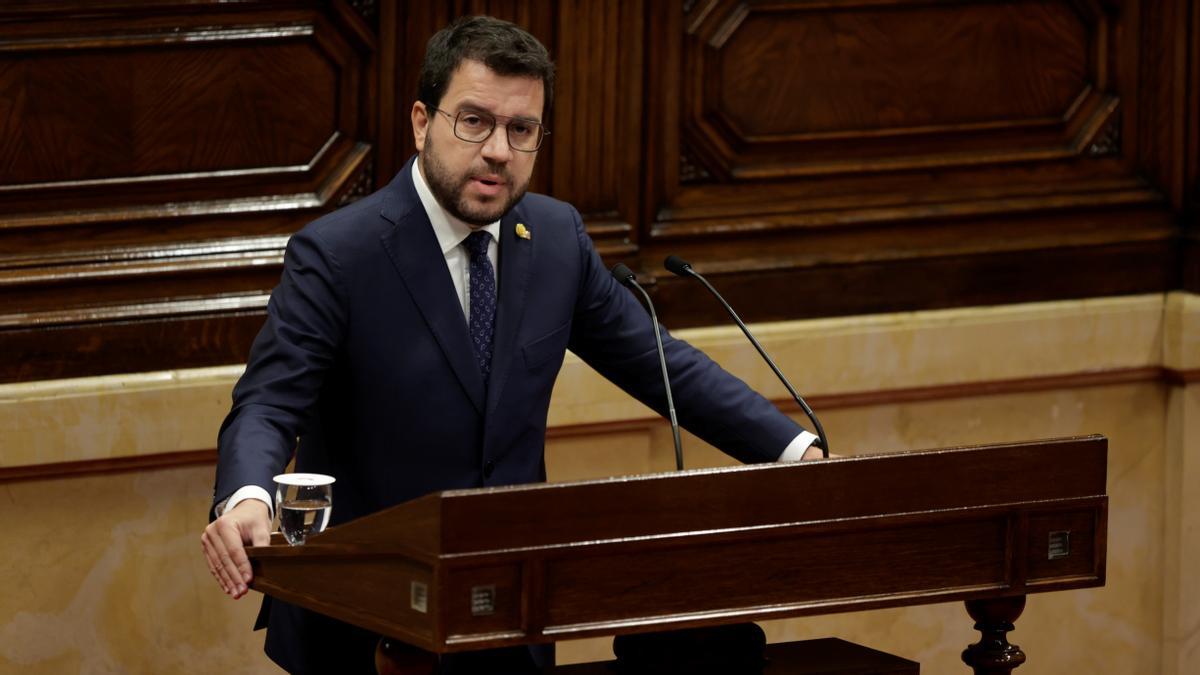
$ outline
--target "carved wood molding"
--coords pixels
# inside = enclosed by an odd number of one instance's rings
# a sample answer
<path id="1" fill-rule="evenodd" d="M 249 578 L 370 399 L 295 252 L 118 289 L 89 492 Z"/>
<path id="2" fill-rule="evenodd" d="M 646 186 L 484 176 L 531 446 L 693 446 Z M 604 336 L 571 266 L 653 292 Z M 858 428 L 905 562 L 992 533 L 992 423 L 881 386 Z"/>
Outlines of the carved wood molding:
<path id="1" fill-rule="evenodd" d="M 704 182 L 711 178 L 712 176 L 702 163 L 695 157 L 694 152 L 687 148 L 681 150 L 679 157 L 680 164 L 679 169 L 679 178 L 681 183 L 697 183 Z"/>
<path id="2" fill-rule="evenodd" d="M 1108 73 L 1115 28 L 1108 9 L 1094 3 L 1058 3 L 972 4 L 941 8 L 923 4 L 815 6 L 807 3 L 776 3 L 759 7 L 724 1 L 688 26 L 684 70 L 705 75 L 685 82 L 685 106 L 688 137 L 723 159 L 734 178 L 786 177 L 806 173 L 854 171 L 853 162 L 887 153 L 900 168 L 904 158 L 947 166 L 1071 157 L 1089 144 L 1099 114 L 1109 118 L 1118 105 Z M 922 77 L 933 70 L 943 79 L 931 83 Z M 962 59 L 955 49 L 970 49 L 971 59 Z"/>
<path id="3" fill-rule="evenodd" d="M 370 23 L 374 23 L 378 17 L 378 13 L 377 0 L 347 0 L 353 9 L 359 13 L 363 19 Z"/>
<path id="4" fill-rule="evenodd" d="M 1091 141 L 1088 145 L 1087 154 L 1094 157 L 1113 155 L 1119 155 L 1121 151 L 1121 117 L 1118 111 L 1109 118 L 1101 130 Z"/>
<path id="5" fill-rule="evenodd" d="M 327 174 L 312 186 L 312 190 L 295 193 L 267 195 L 239 198 L 222 198 L 98 207 L 85 210 L 50 210 L 28 213 L 12 213 L 0 216 L 0 236 L 16 236 L 20 230 L 47 227 L 112 225 L 137 221 L 212 216 L 247 215 L 284 211 L 301 211 L 322 208 L 332 204 L 331 196 L 345 187 L 353 187 L 348 181 L 361 179 L 364 166 L 368 164 L 372 146 L 362 143 L 347 145 L 338 155 L 336 163 L 326 169 Z M 174 194 L 186 193 L 183 188 Z M 0 197 L 5 189 L 0 187 Z"/>
<path id="6" fill-rule="evenodd" d="M 11 92 L 18 104 L 0 126 L 0 163 L 8 169 L 0 194 L 5 206 L 4 228 L 86 221 L 94 211 L 102 223 L 123 209 L 170 213 L 175 203 L 204 203 L 206 194 L 222 196 L 215 202 L 288 203 L 288 195 L 326 179 L 355 149 L 361 109 L 369 98 L 363 51 L 372 47 L 320 13 L 236 14 L 215 11 L 210 15 L 147 14 L 137 29 L 132 20 L 62 21 L 46 20 L 4 25 L 0 58 L 13 64 L 0 79 L 0 91 Z"/>
<path id="7" fill-rule="evenodd" d="M 32 379 L 241 360 L 261 318 L 267 292 L 277 283 L 286 238 L 312 218 L 373 188 L 377 37 L 356 9 L 370 18 L 376 3 L 230 3 L 159 0 L 153 3 L 32 1 L 0 8 L 0 99 L 13 102 L 0 124 L 0 346 L 22 357 L 0 367 L 0 381 Z"/>
<path id="8" fill-rule="evenodd" d="M 20 358 L 0 361 L 0 383 L 196 367 L 245 362 L 251 342 L 264 323 L 267 294 L 196 299 L 90 308 L 77 307 L 60 313 L 44 312 L 23 318 L 19 325 L 0 328 L 0 351 L 9 354 L 20 354 Z"/>
<path id="9" fill-rule="evenodd" d="M 1121 201 L 1153 209 L 1162 203 L 1162 192 L 1124 164 L 1107 160 L 1122 157 L 1123 91 L 1136 90 L 1137 75 L 1126 66 L 1142 46 L 1117 35 L 1128 28 L 1132 10 L 1093 0 L 1082 2 L 932 5 L 917 2 L 816 4 L 800 2 L 753 4 L 712 0 L 680 14 L 652 10 L 649 33 L 681 36 L 663 41 L 665 75 L 651 81 L 664 89 L 653 120 L 674 132 L 662 136 L 660 173 L 648 181 L 654 216 L 650 237 L 693 237 L 752 228 L 792 227 L 801 223 L 830 227 L 958 214 L 1076 209 L 1122 194 Z"/>
<path id="10" fill-rule="evenodd" d="M 11 467 L 0 467 L 0 484 L 11 482 L 34 480 L 53 480 L 114 473 L 138 472 L 171 469 L 183 466 L 198 465 L 215 465 L 217 458 L 217 450 L 209 449 L 124 457 Z"/>
<path id="11" fill-rule="evenodd" d="M 904 257 L 859 258 L 833 264 L 821 244 L 807 251 L 803 240 L 791 242 L 773 238 L 744 237 L 725 241 L 726 259 L 692 256 L 699 247 L 683 245 L 647 248 L 647 254 L 679 253 L 703 271 L 746 321 L 769 321 L 955 307 L 1158 292 L 1173 286 L 1175 271 L 1168 262 L 1175 257 L 1175 241 L 1169 237 L 1139 241 L 1100 243 L 1059 247 L 966 252 L 944 255 L 915 250 Z M 655 260 L 643 270 L 653 281 L 651 290 L 661 319 L 674 328 L 724 324 L 728 317 L 700 288 L 661 269 Z M 736 256 L 741 246 L 764 246 L 763 240 L 775 248 L 772 255 L 747 259 Z"/>
<path id="12" fill-rule="evenodd" d="M 345 183 L 346 187 L 336 203 L 339 208 L 349 204 L 370 194 L 375 190 L 375 180 L 374 162 L 369 160 L 362 163 L 356 170 L 355 176 Z"/>
<path id="13" fill-rule="evenodd" d="M 12 328 L 78 322 L 101 316 L 110 321 L 141 318 L 148 308 L 169 308 L 175 305 L 202 306 L 208 297 L 213 312 L 225 311 L 225 301 L 230 295 L 264 293 L 277 283 L 288 233 L 256 236 L 125 245 L 36 250 L 30 247 L 27 252 L 0 256 L 0 299 L 4 299 L 4 310 L 0 312 L 0 327 Z M 351 193 L 365 194 L 372 178 L 369 147 L 360 143 L 315 192 L 275 202 L 173 204 L 170 218 L 154 207 L 105 213 L 115 226 L 128 227 L 142 218 L 152 222 L 198 216 L 234 217 L 260 218 L 275 211 L 288 212 L 289 232 L 332 204 L 339 190 L 343 204 Z M 174 311 L 151 310 L 152 315 L 175 315 Z M 98 214 L 93 213 L 87 226 L 96 226 Z"/>

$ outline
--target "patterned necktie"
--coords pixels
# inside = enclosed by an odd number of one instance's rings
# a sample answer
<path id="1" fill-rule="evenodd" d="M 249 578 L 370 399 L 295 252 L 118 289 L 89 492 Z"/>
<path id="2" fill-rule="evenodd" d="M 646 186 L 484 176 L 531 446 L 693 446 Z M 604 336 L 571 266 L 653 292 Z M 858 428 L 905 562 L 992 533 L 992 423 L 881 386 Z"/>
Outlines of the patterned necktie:
<path id="1" fill-rule="evenodd" d="M 464 239 L 463 244 L 470 257 L 469 267 L 470 281 L 469 297 L 470 311 L 469 328 L 479 368 L 486 386 L 490 372 L 492 358 L 494 325 L 497 305 L 496 282 L 492 265 L 487 255 L 488 246 L 493 236 L 486 231 L 474 231 Z"/>

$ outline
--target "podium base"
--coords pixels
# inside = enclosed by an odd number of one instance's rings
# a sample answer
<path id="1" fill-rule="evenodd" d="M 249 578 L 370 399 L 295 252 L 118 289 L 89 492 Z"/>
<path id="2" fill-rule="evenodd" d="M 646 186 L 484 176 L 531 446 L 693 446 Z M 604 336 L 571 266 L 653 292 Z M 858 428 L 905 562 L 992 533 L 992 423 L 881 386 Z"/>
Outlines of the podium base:
<path id="1" fill-rule="evenodd" d="M 725 675 L 919 675 L 920 667 L 918 663 L 836 638 L 825 638 L 812 640 L 767 645 L 764 654 L 767 663 L 760 669 L 744 673 L 721 672 Z M 546 672 L 552 675 L 620 675 L 622 671 L 615 660 L 555 667 Z M 683 675 L 710 675 L 711 671 L 671 671 Z"/>

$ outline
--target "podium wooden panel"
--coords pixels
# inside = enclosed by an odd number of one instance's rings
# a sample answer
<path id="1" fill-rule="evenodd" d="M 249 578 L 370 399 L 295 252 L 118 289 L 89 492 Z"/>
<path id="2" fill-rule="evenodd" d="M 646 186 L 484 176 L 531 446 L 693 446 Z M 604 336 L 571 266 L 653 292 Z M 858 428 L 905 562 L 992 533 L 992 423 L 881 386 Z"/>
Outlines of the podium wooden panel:
<path id="1" fill-rule="evenodd" d="M 1041 441 L 636 476 L 584 482 L 449 491 L 432 494 L 326 531 L 299 548 L 275 545 L 250 549 L 255 589 L 437 653 L 587 637 L 961 600 L 968 601 L 985 637 L 963 660 L 1013 662 L 1003 635 L 1021 610 L 1024 594 L 1104 585 L 1107 502 L 1105 491 L 1107 441 L 1100 435 Z"/>

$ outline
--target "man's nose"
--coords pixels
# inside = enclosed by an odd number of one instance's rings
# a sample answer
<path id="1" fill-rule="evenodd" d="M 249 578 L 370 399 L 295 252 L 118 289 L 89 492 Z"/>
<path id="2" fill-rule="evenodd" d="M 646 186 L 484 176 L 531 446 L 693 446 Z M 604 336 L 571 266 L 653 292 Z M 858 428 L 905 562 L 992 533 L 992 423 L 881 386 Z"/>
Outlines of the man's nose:
<path id="1" fill-rule="evenodd" d="M 497 124 L 492 134 L 485 140 L 482 150 L 483 156 L 490 161 L 504 163 L 510 161 L 512 157 L 512 150 L 508 141 L 507 130 L 507 126 L 503 124 Z"/>

